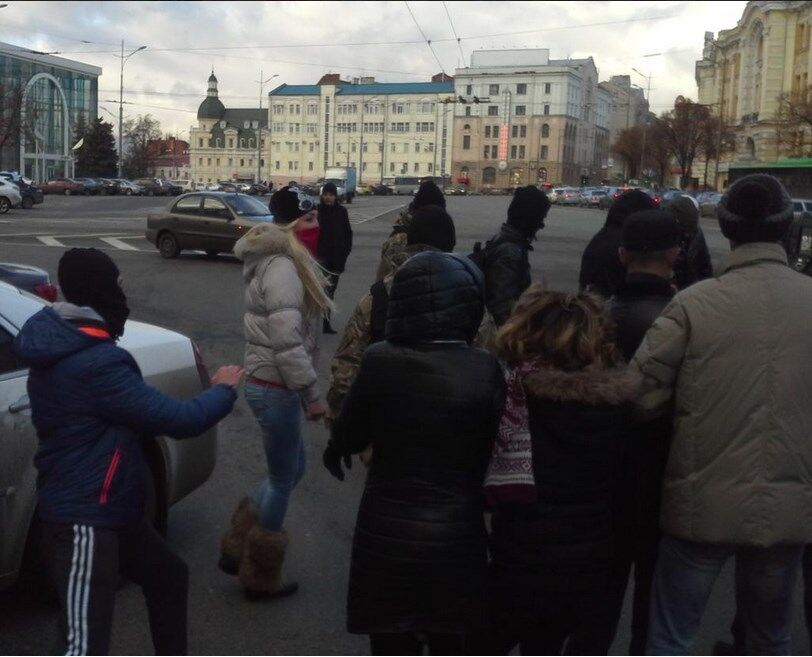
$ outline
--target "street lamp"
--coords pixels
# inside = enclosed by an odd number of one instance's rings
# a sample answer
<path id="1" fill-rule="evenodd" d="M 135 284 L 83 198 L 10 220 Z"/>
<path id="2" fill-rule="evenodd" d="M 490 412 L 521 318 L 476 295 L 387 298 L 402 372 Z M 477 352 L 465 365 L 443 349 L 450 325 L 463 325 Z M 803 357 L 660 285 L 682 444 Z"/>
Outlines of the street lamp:
<path id="1" fill-rule="evenodd" d="M 258 123 L 257 138 L 257 178 L 256 182 L 260 183 L 262 178 L 261 173 L 261 134 L 262 130 L 261 126 L 262 114 L 262 101 L 264 84 L 279 76 L 276 73 L 265 80 L 263 71 L 261 69 L 260 74 L 260 79 L 256 82 L 260 84 L 259 100 L 260 118 Z M 271 128 L 271 122 L 269 119 L 269 169 L 270 167 L 270 160 L 272 156 L 271 152 L 272 146 L 270 140 L 272 135 Z"/>
<path id="2" fill-rule="evenodd" d="M 122 39 L 121 46 L 121 53 L 120 57 L 121 61 L 120 74 L 120 87 L 119 110 L 119 137 L 118 160 L 118 176 L 120 179 L 123 175 L 123 89 L 123 80 L 124 64 L 130 57 L 138 52 L 146 49 L 147 45 L 142 45 L 125 56 L 124 51 L 124 42 Z"/>
<path id="3" fill-rule="evenodd" d="M 647 133 L 647 129 L 649 117 L 647 111 L 643 127 L 643 134 L 641 148 L 641 160 L 640 169 L 641 175 L 644 171 L 645 151 Z M 651 73 L 647 76 L 635 68 L 631 70 L 647 80 L 647 86 L 646 99 L 650 108 L 650 98 L 652 74 Z M 651 53 L 653 54 L 644 55 L 644 57 L 653 57 L 661 55 L 663 53 Z"/>

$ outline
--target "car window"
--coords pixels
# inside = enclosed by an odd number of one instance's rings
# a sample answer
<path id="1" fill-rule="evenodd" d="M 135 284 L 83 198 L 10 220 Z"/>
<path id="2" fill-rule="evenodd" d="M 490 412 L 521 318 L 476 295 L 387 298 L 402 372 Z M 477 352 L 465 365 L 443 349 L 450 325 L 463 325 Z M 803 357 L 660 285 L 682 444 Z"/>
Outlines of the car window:
<path id="1" fill-rule="evenodd" d="M 0 326 L 0 375 L 5 374 L 23 369 L 16 356 L 13 349 L 13 336 Z"/>
<path id="2" fill-rule="evenodd" d="M 793 207 L 795 211 L 803 211 L 803 203 L 800 201 L 794 201 L 793 203 Z"/>
<path id="3" fill-rule="evenodd" d="M 201 197 L 197 194 L 192 196 L 184 197 L 178 200 L 175 204 L 172 211 L 174 212 L 189 213 L 196 213 L 200 208 Z"/>
<path id="4" fill-rule="evenodd" d="M 224 203 L 219 199 L 211 197 L 205 197 L 203 204 L 203 214 L 208 217 L 215 217 L 227 219 L 231 219 L 231 214 Z"/>
<path id="5" fill-rule="evenodd" d="M 251 197 L 238 195 L 230 198 L 225 202 L 229 205 L 236 215 L 241 216 L 266 216 L 271 215 L 268 206 Z"/>

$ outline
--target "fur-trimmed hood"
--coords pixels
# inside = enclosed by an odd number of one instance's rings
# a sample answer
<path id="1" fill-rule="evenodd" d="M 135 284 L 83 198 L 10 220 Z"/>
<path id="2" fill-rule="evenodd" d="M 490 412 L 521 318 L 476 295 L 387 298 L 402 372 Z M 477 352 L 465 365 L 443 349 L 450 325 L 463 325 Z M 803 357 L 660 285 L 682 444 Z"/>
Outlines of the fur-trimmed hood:
<path id="1" fill-rule="evenodd" d="M 525 377 L 524 384 L 529 396 L 555 402 L 572 402 L 595 406 L 605 404 L 618 406 L 632 401 L 638 396 L 641 386 L 641 379 L 639 375 L 625 366 L 601 370 L 585 370 L 570 372 L 552 369 L 538 369 Z"/>
<path id="2" fill-rule="evenodd" d="M 264 223 L 256 226 L 249 231 L 240 239 L 236 243 L 234 247 L 234 253 L 236 257 L 244 262 L 244 277 L 249 280 L 258 264 L 268 256 L 283 255 L 289 257 L 293 257 L 288 235 L 273 223 Z"/>

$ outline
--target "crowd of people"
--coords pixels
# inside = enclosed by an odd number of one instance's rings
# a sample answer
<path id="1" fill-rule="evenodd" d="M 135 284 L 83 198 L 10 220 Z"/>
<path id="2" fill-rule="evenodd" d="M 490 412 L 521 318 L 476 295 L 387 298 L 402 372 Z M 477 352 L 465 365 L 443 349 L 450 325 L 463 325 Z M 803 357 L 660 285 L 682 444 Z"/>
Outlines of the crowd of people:
<path id="1" fill-rule="evenodd" d="M 276 222 L 251 229 L 236 245 L 235 254 L 244 262 L 246 351 L 244 367 L 223 367 L 197 399 L 177 402 L 145 385 L 132 358 L 116 345 L 128 313 L 116 266 L 98 250 L 70 250 L 60 262 L 59 279 L 66 301 L 35 314 L 16 339 L 17 354 L 31 369 L 29 389 L 38 436 L 39 506 L 60 598 L 67 654 L 106 653 L 118 572 L 139 583 L 145 590 L 156 652 L 185 652 L 187 567 L 141 518 L 145 467 L 138 442 L 160 433 L 181 438 L 211 427 L 229 413 L 244 375 L 245 397 L 262 434 L 269 476 L 254 494 L 239 501 L 221 545 L 220 568 L 237 578 L 250 600 L 291 595 L 298 587 L 281 572 L 289 540 L 284 524 L 290 497 L 306 471 L 302 421 L 323 419 L 331 434 L 322 461 L 339 481 L 357 454 L 368 469 L 353 539 L 347 602 L 347 630 L 369 636 L 371 654 L 555 654 L 607 654 L 616 637 L 630 575 L 634 572 L 630 654 L 691 654 L 713 584 L 727 560 L 736 559 L 735 645 L 718 649 L 751 654 L 789 654 L 793 594 L 812 529 L 812 384 L 804 369 L 812 357 L 812 279 L 790 269 L 783 240 L 793 219 L 792 203 L 778 180 L 756 174 L 734 182 L 719 204 L 717 221 L 732 250 L 715 276 L 694 200 L 684 197 L 661 209 L 646 195 L 632 190 L 617 200 L 583 254 L 579 292 L 554 291 L 533 279 L 528 255 L 551 206 L 544 193 L 532 186 L 515 191 L 504 224 L 491 240 L 462 256 L 444 196 L 432 182 L 424 183 L 384 244 L 375 282 L 354 310 L 340 338 L 326 395 L 317 375 L 320 332 L 332 332 L 333 298 L 353 237 L 346 213 L 327 184 L 317 209 L 287 186 L 270 200 Z M 101 500 L 111 459 L 131 463 L 113 495 Z"/>

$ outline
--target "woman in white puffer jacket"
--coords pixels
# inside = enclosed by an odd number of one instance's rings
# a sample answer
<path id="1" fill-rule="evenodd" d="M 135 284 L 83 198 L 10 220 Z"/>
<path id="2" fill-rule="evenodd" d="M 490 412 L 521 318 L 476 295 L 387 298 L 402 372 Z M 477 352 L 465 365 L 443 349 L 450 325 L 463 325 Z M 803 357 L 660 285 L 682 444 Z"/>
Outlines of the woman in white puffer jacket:
<path id="1" fill-rule="evenodd" d="M 237 242 L 233 251 L 244 263 L 246 311 L 244 321 L 245 339 L 246 398 L 261 428 L 269 475 L 254 497 L 242 499 L 234 514 L 231 528 L 222 541 L 220 567 L 230 574 L 237 574 L 248 598 L 288 595 L 296 591 L 296 583 L 282 584 L 281 572 L 288 541 L 283 525 L 291 493 L 305 472 L 305 454 L 302 436 L 302 414 L 312 421 L 323 417 L 326 410 L 318 384 L 316 366 L 322 318 L 332 310 L 332 303 L 325 291 L 327 280 L 314 257 L 318 242 L 319 226 L 315 207 L 293 188 L 284 187 L 270 199 L 275 222 L 256 226 Z"/>

